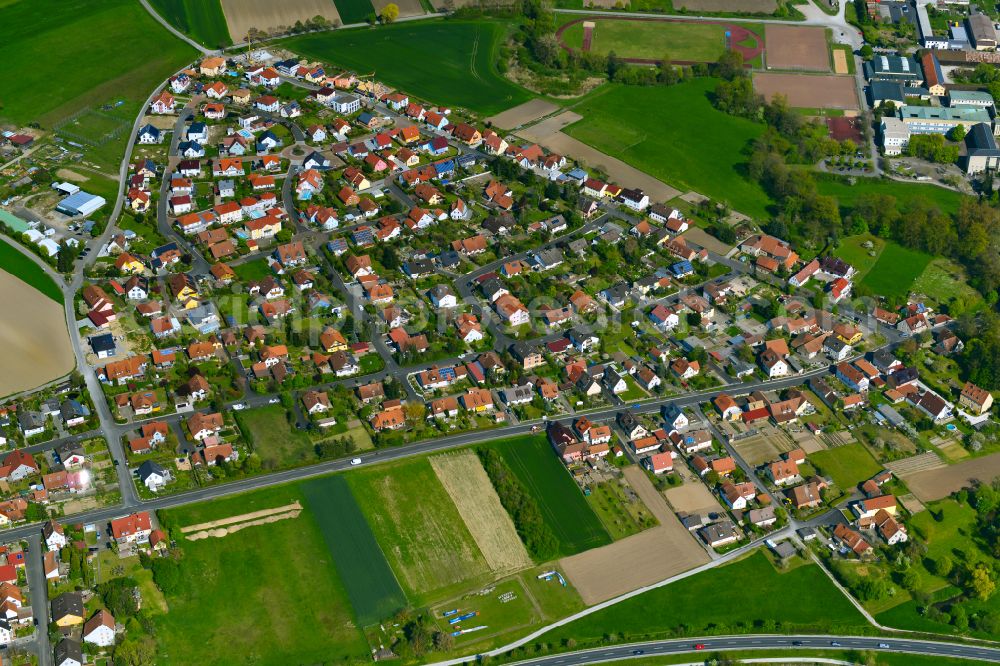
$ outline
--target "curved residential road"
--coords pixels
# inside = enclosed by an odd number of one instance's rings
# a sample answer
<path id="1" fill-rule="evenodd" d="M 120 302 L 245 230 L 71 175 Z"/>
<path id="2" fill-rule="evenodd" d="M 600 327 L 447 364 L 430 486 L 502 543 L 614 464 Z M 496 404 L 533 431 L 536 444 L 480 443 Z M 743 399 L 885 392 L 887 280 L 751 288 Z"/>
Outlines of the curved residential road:
<path id="1" fill-rule="evenodd" d="M 764 635 L 718 636 L 677 639 L 643 643 L 636 643 L 554 655 L 517 662 L 514 666 L 562 666 L 598 663 L 649 656 L 738 650 L 799 649 L 812 651 L 821 650 L 858 650 L 974 660 L 984 662 L 1000 663 L 1000 649 L 920 640 L 872 637 L 797 635 L 784 636 Z M 702 650 L 696 650 L 695 645 L 703 645 Z"/>
<path id="2" fill-rule="evenodd" d="M 220 54 L 221 51 L 209 49 L 179 31 L 155 11 L 150 5 L 147 0 L 139 0 L 144 9 L 158 22 L 176 37 L 187 43 L 205 55 L 211 55 Z"/>

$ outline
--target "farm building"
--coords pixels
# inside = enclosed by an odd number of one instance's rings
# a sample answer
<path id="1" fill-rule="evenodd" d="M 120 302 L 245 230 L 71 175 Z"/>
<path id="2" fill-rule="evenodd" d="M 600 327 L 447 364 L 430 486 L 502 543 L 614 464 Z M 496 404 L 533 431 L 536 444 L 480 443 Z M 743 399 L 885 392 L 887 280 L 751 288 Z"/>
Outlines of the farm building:
<path id="1" fill-rule="evenodd" d="M 106 200 L 102 197 L 88 193 L 83 191 L 79 191 L 65 198 L 56 206 L 56 210 L 70 216 L 88 216 L 102 207 L 106 204 Z"/>

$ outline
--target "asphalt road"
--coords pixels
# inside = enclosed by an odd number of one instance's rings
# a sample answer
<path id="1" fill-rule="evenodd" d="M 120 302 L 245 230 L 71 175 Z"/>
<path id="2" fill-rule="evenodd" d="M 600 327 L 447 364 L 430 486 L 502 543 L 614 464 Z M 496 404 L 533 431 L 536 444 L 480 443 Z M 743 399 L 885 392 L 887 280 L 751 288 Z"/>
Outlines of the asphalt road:
<path id="1" fill-rule="evenodd" d="M 910 639 L 833 636 L 787 636 L 750 635 L 746 636 L 718 636 L 699 638 L 690 638 L 631 644 L 555 655 L 517 662 L 517 666 L 563 666 L 598 663 L 633 658 L 690 653 L 705 653 L 736 650 L 799 649 L 813 651 L 818 650 L 851 650 L 885 652 L 967 659 L 989 662 L 1000 662 L 1000 649 L 953 643 L 942 643 Z M 703 650 L 696 650 L 695 645 L 703 645 Z"/>

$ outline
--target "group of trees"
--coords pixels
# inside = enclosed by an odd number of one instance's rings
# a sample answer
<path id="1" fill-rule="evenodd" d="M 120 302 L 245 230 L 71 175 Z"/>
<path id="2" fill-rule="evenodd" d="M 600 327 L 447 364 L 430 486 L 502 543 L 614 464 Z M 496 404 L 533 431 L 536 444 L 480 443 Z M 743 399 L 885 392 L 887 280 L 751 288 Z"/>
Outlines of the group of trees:
<path id="1" fill-rule="evenodd" d="M 939 134 L 914 134 L 910 139 L 907 150 L 908 154 L 931 162 L 949 164 L 957 161 L 959 154 L 959 146 L 946 141 L 944 136 Z"/>
<path id="2" fill-rule="evenodd" d="M 501 456 L 494 448 L 478 448 L 477 453 L 504 507 L 510 516 L 520 537 L 533 558 L 539 561 L 546 561 L 556 555 L 558 545 L 555 536 L 544 520 L 536 499 L 515 476 Z"/>

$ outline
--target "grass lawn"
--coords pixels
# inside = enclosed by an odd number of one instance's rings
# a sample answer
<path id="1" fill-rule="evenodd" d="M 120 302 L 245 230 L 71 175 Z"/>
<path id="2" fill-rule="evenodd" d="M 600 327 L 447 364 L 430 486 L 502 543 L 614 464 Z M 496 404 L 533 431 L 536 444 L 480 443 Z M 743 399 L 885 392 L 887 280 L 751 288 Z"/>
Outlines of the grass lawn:
<path id="1" fill-rule="evenodd" d="M 865 286 L 877 294 L 892 298 L 905 298 L 914 282 L 924 271 L 931 260 L 932 256 L 922 252 L 905 248 L 895 243 L 887 243 L 875 264 L 861 282 Z"/>
<path id="2" fill-rule="evenodd" d="M 480 576 L 489 572 L 488 565 L 453 503 L 425 457 L 356 471 L 346 476 L 352 492 L 400 582 L 415 604 L 422 597 Z"/>
<path id="3" fill-rule="evenodd" d="M 718 24 L 684 22 L 613 20 L 596 20 L 590 51 L 604 56 L 613 50 L 618 57 L 632 58 L 659 59 L 667 57 L 674 61 L 716 62 L 725 50 L 725 26 Z M 582 49 L 583 33 L 582 23 L 575 23 L 561 35 L 562 41 L 568 46 L 575 49 Z"/>
<path id="4" fill-rule="evenodd" d="M 353 495 L 343 475 L 317 478 L 300 485 L 307 504 L 316 514 L 319 527 L 337 569 L 341 575 L 359 625 L 368 626 L 389 618 L 407 605 L 405 596 Z"/>
<path id="5" fill-rule="evenodd" d="M 374 29 L 350 30 L 302 36 L 285 40 L 281 44 L 297 53 L 361 72 L 376 71 L 379 79 L 406 92 L 438 104 L 464 107 L 474 112 L 488 115 L 527 101 L 532 97 L 528 92 L 505 79 L 496 69 L 496 52 L 509 26 L 504 22 L 483 20 L 479 21 L 423 21 L 385 26 Z M 427 44 L 434 44 L 433 57 L 428 57 Z"/>
<path id="6" fill-rule="evenodd" d="M 376 13 L 370 0 L 333 0 L 342 21 L 344 25 L 365 22 L 370 14 Z"/>
<path id="7" fill-rule="evenodd" d="M 552 450 L 544 435 L 525 435 L 487 444 L 500 452 L 516 476 L 528 489 L 538 502 L 544 519 L 559 541 L 559 555 L 565 556 L 610 543 L 611 539 L 577 485 Z"/>
<path id="8" fill-rule="evenodd" d="M 760 631 L 767 633 L 806 630 L 843 632 L 868 626 L 863 618 L 815 564 L 805 563 L 786 572 L 777 571 L 764 553 L 758 550 L 744 559 L 645 593 L 592 614 L 550 632 L 538 640 L 558 646 L 562 640 L 572 638 L 582 645 L 599 641 L 607 634 L 620 634 L 622 642 L 669 636 L 682 625 L 688 635 L 697 635 L 701 632 L 726 633 L 750 631 L 759 626 L 769 627 Z"/>
<path id="9" fill-rule="evenodd" d="M 0 73 L 0 90 L 5 91 L 0 116 L 16 123 L 39 122 L 47 126 L 83 108 L 105 103 L 115 97 L 143 101 L 157 84 L 196 56 L 195 50 L 172 35 L 151 17 L 139 3 L 129 0 L 20 0 L 0 4 L 0 40 L 7 54 L 6 66 Z"/>
<path id="10" fill-rule="evenodd" d="M 259 258 L 232 266 L 233 270 L 241 281 L 259 281 L 274 274 L 265 258 Z"/>
<path id="11" fill-rule="evenodd" d="M 836 196 L 844 214 L 848 213 L 860 196 L 867 194 L 885 194 L 893 196 L 901 206 L 914 199 L 922 198 L 937 205 L 943 212 L 952 213 L 957 211 L 961 200 L 967 195 L 931 184 L 901 182 L 887 179 L 857 178 L 853 185 L 845 178 L 832 175 L 815 174 L 819 194 Z"/>
<path id="12" fill-rule="evenodd" d="M 862 280 L 875 264 L 887 241 L 867 233 L 841 239 L 840 243 L 833 253 L 837 257 L 854 266 L 857 272 L 855 280 Z M 869 240 L 874 247 L 870 250 L 861 245 Z M 868 252 L 874 252 L 876 256 L 870 256 Z"/>
<path id="13" fill-rule="evenodd" d="M 231 45 L 233 41 L 229 34 L 227 22 L 219 0 L 152 0 L 151 4 L 156 12 L 177 29 L 204 45 L 213 48 Z"/>
<path id="14" fill-rule="evenodd" d="M 37 264 L 31 259 L 23 254 L 16 248 L 0 238 L 0 268 L 18 278 L 60 304 L 64 302 L 62 292 L 54 280 Z"/>
<path id="15" fill-rule="evenodd" d="M 680 189 L 689 188 L 719 201 L 726 201 L 733 209 L 755 217 L 766 217 L 769 199 L 761 188 L 744 177 L 744 147 L 763 132 L 763 125 L 722 113 L 711 105 L 708 96 L 718 82 L 713 78 L 701 78 L 679 85 L 654 87 L 604 86 L 571 108 L 584 119 L 564 129 L 568 134 L 657 178 Z"/>
<path id="16" fill-rule="evenodd" d="M 982 296 L 978 291 L 970 286 L 962 268 L 946 258 L 935 258 L 929 263 L 921 274 L 913 283 L 911 289 L 939 303 L 946 303 L 956 299 L 968 304 L 982 304 Z"/>
<path id="17" fill-rule="evenodd" d="M 270 405 L 265 407 L 234 412 L 242 433 L 249 433 L 254 451 L 260 456 L 264 469 L 275 469 L 294 466 L 316 461 L 312 441 L 304 432 L 295 428 L 289 423 L 284 407 L 280 405 Z"/>
<path id="18" fill-rule="evenodd" d="M 329 661 L 360 661 L 368 655 L 367 643 L 356 627 L 341 579 L 332 563 L 313 508 L 307 506 L 297 518 L 244 529 L 224 537 L 182 542 L 182 590 L 167 597 L 169 612 L 155 617 L 159 663 L 166 664 L 262 664 L 321 663 Z M 201 504 L 191 505 L 159 513 L 170 524 L 181 526 L 287 504 L 303 498 L 299 486 L 280 486 Z M 192 627 L 209 626 L 212 631 L 198 632 L 197 640 L 192 640 Z"/>
<path id="19" fill-rule="evenodd" d="M 882 468 L 862 444 L 854 443 L 813 453 L 808 456 L 808 460 L 825 476 L 829 476 L 843 491 L 848 492 L 861 482 L 870 478 L 879 472 Z"/>

